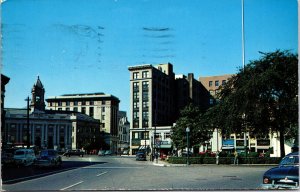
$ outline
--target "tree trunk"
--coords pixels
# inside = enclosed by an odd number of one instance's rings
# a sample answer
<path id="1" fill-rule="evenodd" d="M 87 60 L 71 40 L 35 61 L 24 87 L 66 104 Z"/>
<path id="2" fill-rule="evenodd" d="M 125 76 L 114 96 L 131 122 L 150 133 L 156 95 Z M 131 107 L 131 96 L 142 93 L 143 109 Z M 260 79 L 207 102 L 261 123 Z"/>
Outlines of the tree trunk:
<path id="1" fill-rule="evenodd" d="M 279 133 L 280 135 L 279 134 L 280 138 L 280 156 L 283 157 L 285 156 L 285 151 L 284 142 L 285 144 L 284 133 L 283 128 L 285 127 L 281 126 L 280 129 Z"/>

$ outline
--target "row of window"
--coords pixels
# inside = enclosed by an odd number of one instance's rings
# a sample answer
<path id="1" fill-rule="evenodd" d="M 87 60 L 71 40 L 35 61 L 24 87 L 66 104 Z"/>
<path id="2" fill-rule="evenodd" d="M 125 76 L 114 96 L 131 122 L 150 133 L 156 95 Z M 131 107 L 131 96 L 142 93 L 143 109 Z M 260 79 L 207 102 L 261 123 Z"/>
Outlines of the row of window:
<path id="1" fill-rule="evenodd" d="M 214 82 L 216 87 L 220 86 L 220 84 L 219 80 L 217 80 Z M 213 81 L 209 81 L 209 87 L 212 87 L 213 85 Z M 222 85 L 225 85 L 226 84 L 226 80 L 222 80 Z"/>
<path id="2" fill-rule="evenodd" d="M 151 77 L 149 75 L 149 71 L 142 71 L 142 78 L 146 78 Z M 139 74 L 141 73 L 139 72 L 134 72 L 133 75 L 133 79 L 139 79 L 140 78 Z"/>
<path id="3" fill-rule="evenodd" d="M 58 101 L 57 102 L 55 101 L 53 102 L 49 102 L 49 106 L 51 107 L 52 106 L 70 106 L 85 105 L 95 105 L 96 102 L 92 101 L 64 101 L 66 102 Z M 106 101 L 101 101 L 97 103 L 100 104 L 105 105 L 106 103 Z"/>
<path id="4" fill-rule="evenodd" d="M 140 132 L 132 132 L 132 138 L 135 139 L 149 139 L 149 132 L 145 131 L 147 132 L 143 131 L 138 131 Z M 155 134 L 155 138 L 162 140 L 168 139 L 172 137 L 171 136 L 170 132 L 165 132 L 163 133 L 157 133 Z"/>

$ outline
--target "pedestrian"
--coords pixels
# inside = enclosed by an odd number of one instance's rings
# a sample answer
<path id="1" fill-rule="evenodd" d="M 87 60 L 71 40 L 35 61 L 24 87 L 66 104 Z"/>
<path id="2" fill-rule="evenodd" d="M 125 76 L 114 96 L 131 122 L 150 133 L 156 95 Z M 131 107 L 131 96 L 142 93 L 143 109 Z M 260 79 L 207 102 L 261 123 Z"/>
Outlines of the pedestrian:
<path id="1" fill-rule="evenodd" d="M 238 153 L 235 149 L 234 154 L 234 165 L 238 165 Z"/>
<path id="2" fill-rule="evenodd" d="M 219 165 L 219 151 L 217 151 L 216 154 L 216 164 Z"/>

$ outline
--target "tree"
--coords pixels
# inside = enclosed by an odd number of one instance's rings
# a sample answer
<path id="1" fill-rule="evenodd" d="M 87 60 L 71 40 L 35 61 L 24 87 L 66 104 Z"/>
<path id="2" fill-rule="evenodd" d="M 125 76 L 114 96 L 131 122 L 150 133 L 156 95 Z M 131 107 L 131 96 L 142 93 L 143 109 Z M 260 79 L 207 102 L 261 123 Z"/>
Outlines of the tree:
<path id="1" fill-rule="evenodd" d="M 239 73 L 232 77 L 220 91 L 218 95 L 219 103 L 207 112 L 211 119 L 211 124 L 222 129 L 226 133 L 239 133 L 244 132 L 247 124 L 247 131 L 254 135 L 262 134 L 268 134 L 269 131 L 279 133 L 280 141 L 281 156 L 283 157 L 285 154 L 284 146 L 285 138 L 293 138 L 297 137 L 298 127 L 298 64 L 297 54 L 293 54 L 288 51 L 282 51 L 278 50 L 271 53 L 262 53 L 262 59 L 252 61 L 243 68 L 239 70 Z"/>
<path id="2" fill-rule="evenodd" d="M 204 111 L 201 111 L 198 107 L 193 105 L 194 104 L 188 104 L 180 113 L 180 118 L 176 121 L 176 125 L 172 128 L 172 133 L 171 138 L 173 142 L 176 147 L 182 149 L 186 146 L 187 142 L 186 133 L 186 128 L 189 127 L 190 129 L 190 145 L 193 146 L 204 142 L 210 139 L 210 131 L 203 120 Z"/>

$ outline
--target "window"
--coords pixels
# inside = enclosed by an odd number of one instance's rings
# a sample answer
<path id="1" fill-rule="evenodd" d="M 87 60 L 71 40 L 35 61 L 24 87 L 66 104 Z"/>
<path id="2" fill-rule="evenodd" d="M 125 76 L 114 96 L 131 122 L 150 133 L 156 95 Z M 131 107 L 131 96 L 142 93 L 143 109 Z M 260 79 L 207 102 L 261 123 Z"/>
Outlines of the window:
<path id="1" fill-rule="evenodd" d="M 143 71 L 142 74 L 142 78 L 148 78 L 149 76 L 149 71 Z"/>
<path id="2" fill-rule="evenodd" d="M 141 94 L 143 94 L 143 100 L 147 100 L 149 96 L 148 94 L 150 94 L 146 91 L 145 91 Z"/>
<path id="3" fill-rule="evenodd" d="M 226 84 L 226 80 L 222 80 L 222 85 L 225 85 Z"/>
<path id="4" fill-rule="evenodd" d="M 133 75 L 133 79 L 138 79 L 139 77 L 139 72 L 134 72 Z"/>
<path id="5" fill-rule="evenodd" d="M 66 111 L 70 111 L 70 108 L 68 107 L 67 106 Z"/>
<path id="6" fill-rule="evenodd" d="M 105 120 L 105 115 L 102 115 L 102 120 Z"/>
<path id="7" fill-rule="evenodd" d="M 81 104 L 82 105 L 86 105 L 86 101 L 82 101 Z"/>
<path id="8" fill-rule="evenodd" d="M 68 101 L 66 101 L 66 106 L 70 106 L 70 102 Z"/>
<path id="9" fill-rule="evenodd" d="M 139 93 L 138 92 L 134 92 L 133 95 L 134 100 L 135 99 L 139 99 Z"/>
<path id="10" fill-rule="evenodd" d="M 133 118 L 136 119 L 140 118 L 139 117 L 139 112 L 134 112 L 133 114 Z"/>
<path id="11" fill-rule="evenodd" d="M 165 132 L 164 135 L 164 137 L 165 139 L 170 138 L 170 133 L 169 132 Z"/>
<path id="12" fill-rule="evenodd" d="M 147 81 L 143 81 L 142 84 L 142 88 L 147 90 L 149 87 L 149 82 Z"/>
<path id="13" fill-rule="evenodd" d="M 149 117 L 149 112 L 148 111 L 144 111 L 142 112 L 143 118 L 144 119 L 148 119 Z"/>
<path id="14" fill-rule="evenodd" d="M 62 102 L 60 100 L 58 103 L 58 106 L 62 106 Z"/>
<path id="15" fill-rule="evenodd" d="M 84 114 L 86 114 L 86 108 L 84 107 L 81 108 L 81 113 Z"/>
<path id="16" fill-rule="evenodd" d="M 74 107 L 73 110 L 73 111 L 78 112 L 78 107 Z"/>
<path id="17" fill-rule="evenodd" d="M 58 111 L 62 111 L 62 108 L 58 108 Z"/>
<path id="18" fill-rule="evenodd" d="M 213 81 L 209 81 L 209 87 L 212 87 Z"/>
<path id="19" fill-rule="evenodd" d="M 89 110 L 89 116 L 93 117 L 94 115 L 94 107 L 90 107 Z"/>
<path id="20" fill-rule="evenodd" d="M 133 135 L 134 133 L 134 139 L 138 139 L 139 137 L 137 136 L 139 136 L 138 132 L 134 132 Z"/>
<path id="21" fill-rule="evenodd" d="M 149 102 L 147 101 L 143 101 L 143 108 L 148 108 L 149 106 Z"/>
<path id="22" fill-rule="evenodd" d="M 105 107 L 102 107 L 102 112 L 105 112 Z"/>
<path id="23" fill-rule="evenodd" d="M 94 101 L 90 101 L 89 105 L 94 105 Z"/>
<path id="24" fill-rule="evenodd" d="M 135 109 L 139 108 L 139 103 L 138 102 L 134 102 L 133 105 L 134 110 Z"/>
<path id="25" fill-rule="evenodd" d="M 102 105 L 105 105 L 105 101 L 102 101 Z"/>
<path id="26" fill-rule="evenodd" d="M 133 84 L 133 88 L 134 90 L 138 90 L 139 88 L 139 83 L 138 82 L 134 82 Z"/>
<path id="27" fill-rule="evenodd" d="M 215 82 L 215 86 L 219 86 L 219 81 L 217 79 Z"/>

